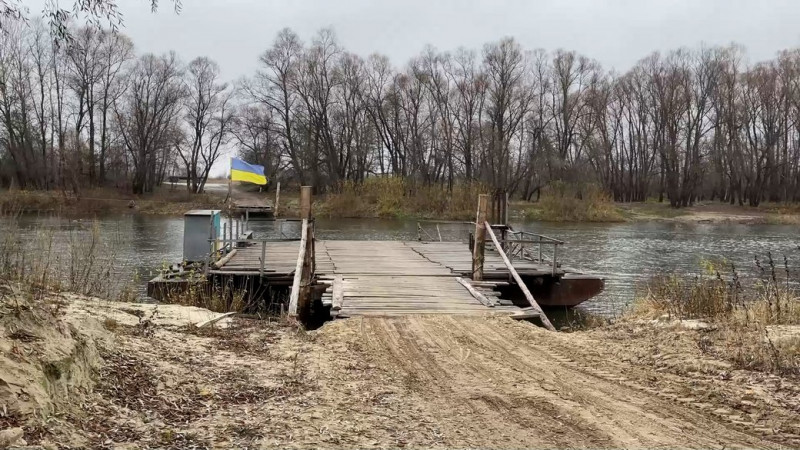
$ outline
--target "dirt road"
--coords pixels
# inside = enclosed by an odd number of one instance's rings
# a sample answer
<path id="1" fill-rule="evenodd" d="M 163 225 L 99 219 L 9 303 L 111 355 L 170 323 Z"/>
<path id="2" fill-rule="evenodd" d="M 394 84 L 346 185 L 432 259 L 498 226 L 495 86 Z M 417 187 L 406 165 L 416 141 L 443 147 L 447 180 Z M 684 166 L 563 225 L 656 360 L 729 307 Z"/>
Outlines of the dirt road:
<path id="1" fill-rule="evenodd" d="M 414 422 L 435 424 L 428 439 L 409 443 L 425 445 L 439 443 L 449 446 L 525 447 L 529 446 L 588 447 L 644 447 L 667 446 L 716 447 L 732 446 L 769 446 L 779 442 L 797 444 L 796 436 L 775 433 L 774 425 L 756 424 L 717 401 L 706 403 L 697 394 L 719 394 L 720 388 L 709 389 L 699 375 L 677 379 L 666 370 L 659 371 L 639 368 L 621 361 L 599 341 L 594 342 L 579 333 L 555 334 L 504 319 L 437 317 L 418 317 L 394 319 L 367 319 L 334 324 L 319 335 L 322 341 L 347 342 L 353 351 L 352 358 L 374 369 L 379 376 L 366 382 L 384 385 L 388 396 L 400 395 L 411 409 L 391 419 L 416 429 Z M 771 417 L 791 421 L 792 411 Z M 680 392 L 691 388 L 697 392 Z"/>
<path id="2" fill-rule="evenodd" d="M 107 342 L 98 350 L 103 360 L 97 385 L 90 391 L 79 391 L 62 409 L 60 421 L 45 424 L 12 422 L 25 427 L 27 441 L 89 447 L 170 448 L 361 447 L 700 447 L 698 448 L 800 446 L 800 385 L 793 379 L 734 368 L 698 349 L 698 332 L 625 324 L 572 333 L 553 333 L 508 318 L 440 315 L 387 318 L 354 318 L 330 323 L 310 333 L 285 323 L 232 319 L 226 329 L 201 329 L 164 320 L 144 321 L 121 302 L 110 308 L 89 308 L 69 322 L 83 330 L 108 328 L 96 342 Z"/>

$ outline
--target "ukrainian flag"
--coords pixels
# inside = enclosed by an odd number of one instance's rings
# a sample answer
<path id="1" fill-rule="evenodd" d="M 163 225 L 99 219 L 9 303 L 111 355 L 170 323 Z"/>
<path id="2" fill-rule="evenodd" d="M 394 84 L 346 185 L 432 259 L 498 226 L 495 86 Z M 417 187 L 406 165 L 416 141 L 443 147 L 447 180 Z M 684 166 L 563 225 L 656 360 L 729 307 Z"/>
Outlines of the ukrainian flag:
<path id="1" fill-rule="evenodd" d="M 248 163 L 236 158 L 231 158 L 231 181 L 240 181 L 252 183 L 260 185 L 267 185 L 267 180 L 265 175 L 263 166 Z"/>

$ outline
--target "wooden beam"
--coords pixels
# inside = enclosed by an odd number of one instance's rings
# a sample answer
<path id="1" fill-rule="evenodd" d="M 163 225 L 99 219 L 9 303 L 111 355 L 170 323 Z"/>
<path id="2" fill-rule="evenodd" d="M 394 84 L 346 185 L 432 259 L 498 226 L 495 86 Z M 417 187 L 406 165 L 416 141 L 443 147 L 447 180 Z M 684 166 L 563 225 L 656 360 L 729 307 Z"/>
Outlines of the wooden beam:
<path id="1" fill-rule="evenodd" d="M 281 183 L 279 180 L 277 183 L 275 197 L 275 202 L 273 210 L 274 217 L 278 217 L 279 216 L 280 194 L 281 187 Z"/>
<path id="2" fill-rule="evenodd" d="M 227 255 L 222 258 L 214 263 L 213 262 L 213 267 L 218 269 L 222 267 L 227 263 L 229 262 L 232 257 L 236 254 L 238 249 L 234 248 L 234 249 L 230 251 Z"/>
<path id="3" fill-rule="evenodd" d="M 476 290 L 473 286 L 471 286 L 469 282 L 460 277 L 457 277 L 456 280 L 463 286 L 468 290 L 473 297 L 484 305 L 488 307 L 493 307 L 496 305 L 484 295 Z"/>
<path id="4" fill-rule="evenodd" d="M 233 311 L 234 312 L 229 312 L 225 313 L 213 318 L 196 324 L 197 329 L 198 328 L 203 328 L 207 326 L 215 323 L 223 319 L 231 316 L 237 314 L 237 312 Z"/>
<path id="5" fill-rule="evenodd" d="M 536 312 L 540 314 L 541 321 L 546 328 L 551 331 L 556 331 L 554 327 L 536 301 L 511 263 L 503 250 L 488 222 L 484 225 L 488 231 L 488 233 L 502 259 L 512 276 L 519 286 L 530 305 Z"/>
<path id="6" fill-rule="evenodd" d="M 301 238 L 292 286 L 290 297 L 289 308 L 288 314 L 291 316 L 296 317 L 298 313 L 298 308 L 301 286 L 301 279 L 303 275 L 303 266 L 306 256 L 308 229 L 308 220 L 303 218 L 301 229 Z"/>
<path id="7" fill-rule="evenodd" d="M 301 186 L 300 197 L 300 219 L 311 219 L 311 202 L 312 186 Z"/>
<path id="8" fill-rule="evenodd" d="M 335 275 L 332 285 L 332 310 L 341 310 L 344 300 L 344 284 L 342 275 Z"/>
<path id="9" fill-rule="evenodd" d="M 483 271 L 485 251 L 486 225 L 486 220 L 489 196 L 488 194 L 480 194 L 479 198 L 476 222 L 472 263 L 472 280 L 483 280 Z"/>

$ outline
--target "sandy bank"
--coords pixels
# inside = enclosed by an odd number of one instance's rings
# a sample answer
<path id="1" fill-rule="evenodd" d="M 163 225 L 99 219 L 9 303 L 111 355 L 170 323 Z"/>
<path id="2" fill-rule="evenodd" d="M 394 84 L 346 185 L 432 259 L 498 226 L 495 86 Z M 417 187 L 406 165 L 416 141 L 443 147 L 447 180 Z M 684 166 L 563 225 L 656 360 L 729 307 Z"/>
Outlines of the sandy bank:
<path id="1" fill-rule="evenodd" d="M 68 295 L 33 301 L 10 294 L 3 297 L 1 402 L 6 406 L 3 428 L 21 427 L 28 444 L 124 448 L 361 447 L 542 447 L 763 446 L 800 446 L 800 386 L 795 379 L 737 369 L 699 348 L 696 340 L 709 330 L 626 322 L 584 332 L 552 333 L 507 319 L 483 317 L 424 317 L 349 319 L 327 324 L 317 331 L 306 332 L 286 323 L 230 318 L 213 328 L 197 329 L 193 324 L 215 314 L 195 308 L 153 306 L 110 303 Z M 61 360 L 59 373 L 42 368 Z"/>

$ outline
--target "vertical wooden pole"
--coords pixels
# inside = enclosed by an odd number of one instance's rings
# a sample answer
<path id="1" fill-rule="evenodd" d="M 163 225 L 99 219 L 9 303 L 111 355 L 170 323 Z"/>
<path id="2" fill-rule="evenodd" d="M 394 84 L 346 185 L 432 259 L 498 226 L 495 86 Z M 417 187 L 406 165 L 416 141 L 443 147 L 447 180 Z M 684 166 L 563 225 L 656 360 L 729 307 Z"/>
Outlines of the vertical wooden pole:
<path id="1" fill-rule="evenodd" d="M 204 275 L 208 277 L 209 267 L 213 258 L 213 253 L 215 249 L 215 237 L 214 220 L 214 216 L 213 211 L 210 215 L 209 230 L 209 254 L 206 259 L 206 262 L 204 270 Z"/>
<path id="2" fill-rule="evenodd" d="M 307 318 L 311 309 L 311 292 L 310 287 L 313 275 L 314 267 L 314 247 L 313 223 L 311 220 L 312 186 L 301 186 L 300 199 L 300 217 L 302 220 L 302 231 L 301 248 L 302 261 L 299 261 L 301 265 L 301 276 L 299 290 L 299 295 L 297 301 L 297 313 L 301 319 Z"/>
<path id="3" fill-rule="evenodd" d="M 508 225 L 509 223 L 508 217 L 509 203 L 509 196 L 508 192 L 505 192 L 504 195 L 503 219 L 503 225 Z"/>
<path id="4" fill-rule="evenodd" d="M 277 183 L 275 196 L 274 213 L 274 217 L 278 217 L 279 213 L 280 197 L 281 184 L 279 180 Z"/>
<path id="5" fill-rule="evenodd" d="M 311 219 L 311 202 L 312 186 L 301 186 L 300 197 L 300 219 Z"/>
<path id="6" fill-rule="evenodd" d="M 475 236 L 473 252 L 472 269 L 473 280 L 483 280 L 484 259 L 485 251 L 486 227 L 487 211 L 489 199 L 489 195 L 480 193 L 479 197 L 476 221 Z"/>
<path id="7" fill-rule="evenodd" d="M 233 157 L 230 158 L 229 172 L 229 176 L 228 191 L 226 201 L 228 202 L 229 208 L 229 210 L 232 204 L 232 167 Z"/>
<path id="8" fill-rule="evenodd" d="M 262 241 L 261 243 L 261 247 L 260 268 L 260 274 L 263 275 L 264 271 L 265 264 L 266 248 L 266 241 Z"/>

